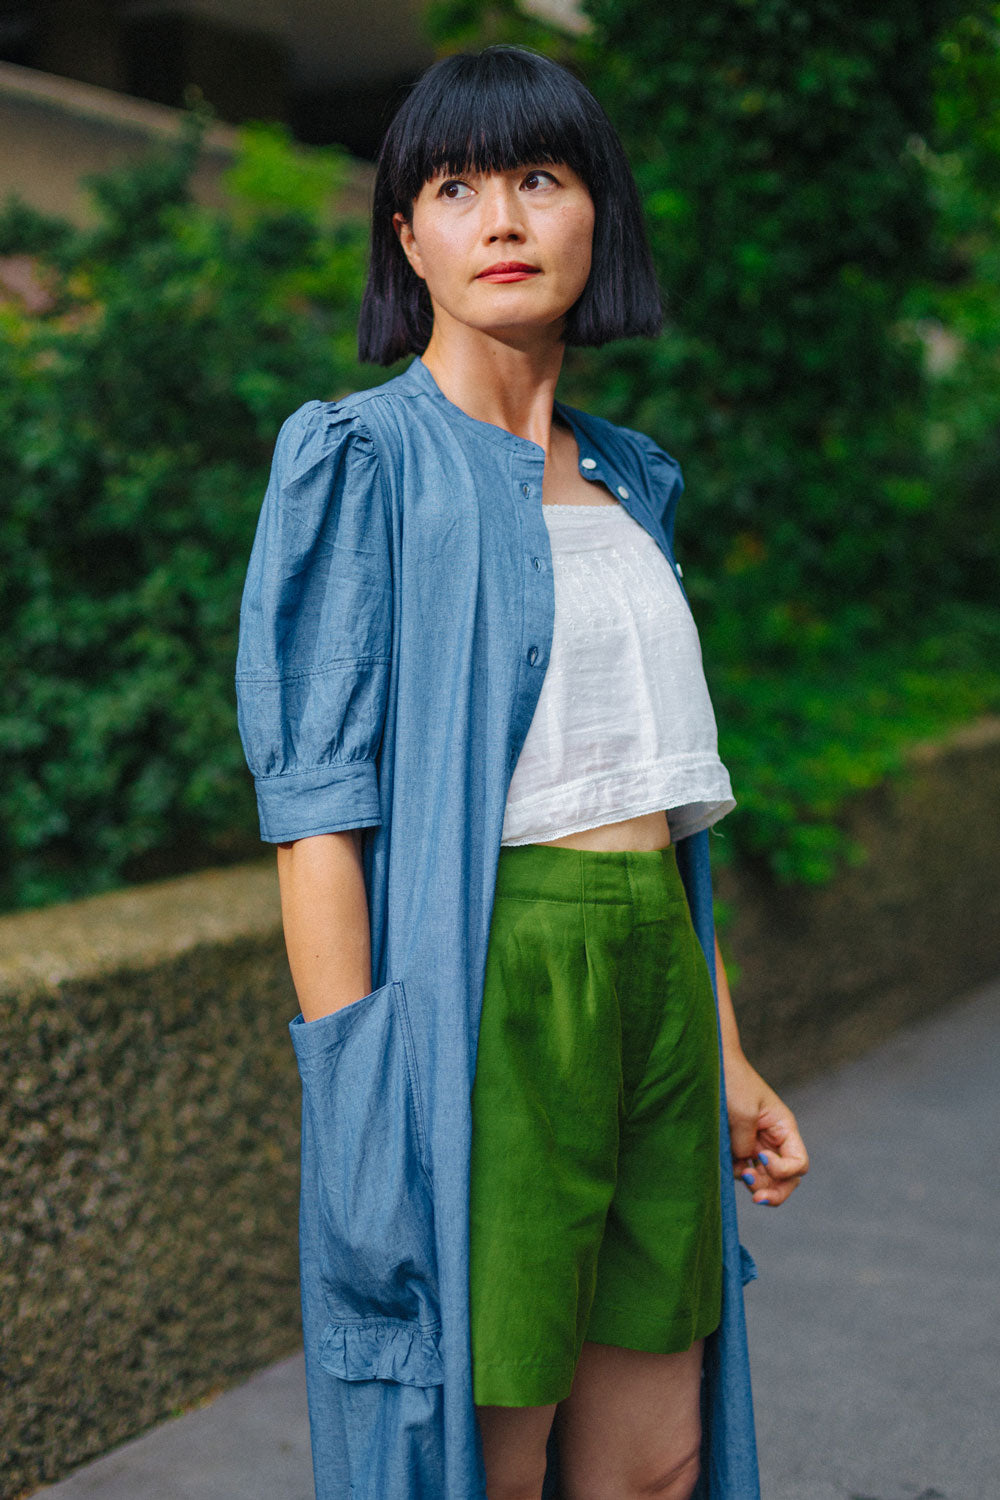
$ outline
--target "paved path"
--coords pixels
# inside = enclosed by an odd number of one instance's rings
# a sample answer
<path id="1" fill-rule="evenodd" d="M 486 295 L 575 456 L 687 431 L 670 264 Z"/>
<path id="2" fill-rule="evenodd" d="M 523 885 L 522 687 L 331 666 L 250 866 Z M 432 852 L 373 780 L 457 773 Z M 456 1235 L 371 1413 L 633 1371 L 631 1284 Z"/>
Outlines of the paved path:
<path id="1" fill-rule="evenodd" d="M 898 1034 L 862 1059 L 788 1094 L 810 1148 L 811 1173 L 786 1205 L 776 1210 L 741 1204 L 742 1235 L 761 1267 L 761 1279 L 746 1290 L 764 1500 L 1000 1500 L 1000 1197 L 990 1175 L 1000 1161 L 1000 987 L 999 983 L 946 1012 Z"/>
<path id="2" fill-rule="evenodd" d="M 787 1093 L 809 1143 L 813 1166 L 807 1181 L 780 1211 L 754 1207 L 740 1189 L 742 1234 L 762 1270 L 747 1292 L 764 1500 L 1000 1500 L 1000 1198 L 988 1175 L 1000 1159 L 1000 983 L 897 1035 L 865 1058 Z M 44 1500 L 313 1500 L 302 1355 L 276 1364 L 210 1404 L 157 1428 L 35 1495 Z"/>

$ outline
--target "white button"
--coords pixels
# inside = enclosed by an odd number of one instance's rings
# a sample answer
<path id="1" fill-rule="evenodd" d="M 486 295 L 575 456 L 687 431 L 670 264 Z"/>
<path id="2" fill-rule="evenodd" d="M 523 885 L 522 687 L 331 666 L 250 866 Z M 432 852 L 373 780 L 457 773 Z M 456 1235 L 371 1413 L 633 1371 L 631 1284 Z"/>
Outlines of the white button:
<path id="1" fill-rule="evenodd" d="M 581 462 L 582 467 L 588 469 L 594 469 L 596 466 L 596 460 L 588 457 L 582 459 Z"/>
<path id="2" fill-rule="evenodd" d="M 681 566 L 679 563 L 675 563 L 676 573 L 679 578 L 683 578 L 683 571 Z"/>
<path id="3" fill-rule="evenodd" d="M 623 486 L 617 486 L 617 494 L 623 499 L 629 498 L 629 491 Z"/>

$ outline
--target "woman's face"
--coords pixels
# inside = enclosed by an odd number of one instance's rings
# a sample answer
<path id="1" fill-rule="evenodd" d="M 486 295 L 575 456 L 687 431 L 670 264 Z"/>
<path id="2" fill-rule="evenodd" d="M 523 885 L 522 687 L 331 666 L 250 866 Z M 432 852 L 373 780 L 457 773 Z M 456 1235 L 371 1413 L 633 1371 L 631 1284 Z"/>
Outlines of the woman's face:
<path id="1" fill-rule="evenodd" d="M 533 164 L 487 174 L 471 172 L 458 177 L 441 173 L 424 183 L 414 202 L 409 224 L 399 212 L 392 217 L 401 245 L 416 273 L 425 280 L 438 323 L 443 315 L 482 332 L 513 335 L 554 329 L 560 337 L 563 317 L 581 295 L 590 273 L 595 209 L 585 182 L 567 164 Z M 491 272 L 491 268 L 513 263 L 523 269 Z"/>

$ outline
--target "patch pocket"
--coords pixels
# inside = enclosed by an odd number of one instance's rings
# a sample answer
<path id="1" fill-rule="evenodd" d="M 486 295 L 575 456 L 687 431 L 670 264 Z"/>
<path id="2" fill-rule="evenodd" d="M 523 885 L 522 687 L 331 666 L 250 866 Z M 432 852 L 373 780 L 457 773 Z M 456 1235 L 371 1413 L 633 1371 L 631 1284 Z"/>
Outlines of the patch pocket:
<path id="1" fill-rule="evenodd" d="M 319 1020 L 307 1022 L 299 1014 L 289 1024 L 303 1089 L 303 1182 L 316 1195 L 318 1268 L 329 1324 L 322 1343 L 327 1359 L 339 1362 L 345 1379 L 358 1379 L 367 1366 L 370 1378 L 400 1378 L 380 1371 L 408 1370 L 413 1383 L 431 1383 L 440 1317 L 431 1179 L 428 1172 L 424 1120 L 403 983 L 397 979 Z"/>

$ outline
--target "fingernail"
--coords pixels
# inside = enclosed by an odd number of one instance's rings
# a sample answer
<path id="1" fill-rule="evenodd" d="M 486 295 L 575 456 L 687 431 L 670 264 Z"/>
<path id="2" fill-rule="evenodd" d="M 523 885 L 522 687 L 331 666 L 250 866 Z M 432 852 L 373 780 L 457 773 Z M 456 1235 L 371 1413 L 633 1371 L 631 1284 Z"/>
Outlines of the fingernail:
<path id="1" fill-rule="evenodd" d="M 770 1199 L 766 1198 L 754 1199 L 755 1203 L 756 1203 L 762 1206 L 773 1206 Z"/>
<path id="2" fill-rule="evenodd" d="M 754 1179 L 753 1174 L 748 1171 L 742 1174 L 742 1181 L 749 1186 L 753 1186 Z"/>
<path id="3" fill-rule="evenodd" d="M 760 1154 L 757 1158 L 758 1163 L 762 1166 L 766 1167 L 768 1159 L 766 1155 Z"/>

